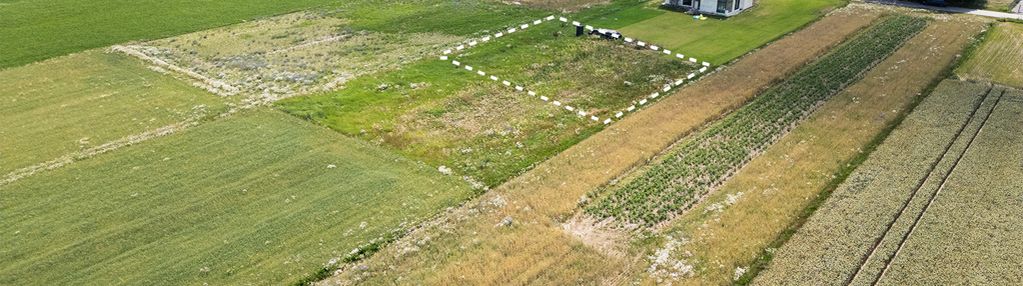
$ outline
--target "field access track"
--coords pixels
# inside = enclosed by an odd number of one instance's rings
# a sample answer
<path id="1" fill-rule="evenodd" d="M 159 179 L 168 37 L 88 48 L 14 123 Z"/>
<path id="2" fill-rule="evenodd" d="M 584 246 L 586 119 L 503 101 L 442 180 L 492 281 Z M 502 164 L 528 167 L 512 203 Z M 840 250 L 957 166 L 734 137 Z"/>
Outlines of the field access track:
<path id="1" fill-rule="evenodd" d="M 366 271 L 346 271 L 324 283 L 333 284 L 358 279 L 373 279 L 378 282 L 408 279 L 425 283 L 459 283 L 482 284 L 535 282 L 544 283 L 576 284 L 582 281 L 607 281 L 630 269 L 633 259 L 599 254 L 564 233 L 561 223 L 577 210 L 579 197 L 646 161 L 679 139 L 742 104 L 767 87 L 790 74 L 876 19 L 876 14 L 844 13 L 840 10 L 801 30 L 739 60 L 733 65 L 711 74 L 655 104 L 630 116 L 559 154 L 480 198 L 478 202 L 499 202 L 492 211 L 482 211 L 469 207 L 454 211 L 441 222 L 415 232 L 363 262 Z M 494 227 L 505 218 L 513 218 L 511 227 Z"/>

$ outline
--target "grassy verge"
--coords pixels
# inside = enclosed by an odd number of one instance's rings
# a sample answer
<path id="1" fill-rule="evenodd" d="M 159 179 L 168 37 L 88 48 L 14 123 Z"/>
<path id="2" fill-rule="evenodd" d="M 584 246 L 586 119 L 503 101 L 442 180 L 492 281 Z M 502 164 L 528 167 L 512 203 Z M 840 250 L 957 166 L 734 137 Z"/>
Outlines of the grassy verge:
<path id="1" fill-rule="evenodd" d="M 254 110 L 124 149 L 5 185 L 0 198 L 4 235 L 0 240 L 6 246 L 0 254 L 0 284 L 138 284 L 184 283 L 188 284 L 257 283 L 290 284 L 306 276 L 314 269 L 365 256 L 398 231 L 404 230 L 448 206 L 455 205 L 473 194 L 463 181 L 439 174 L 436 169 L 272 110 Z"/>

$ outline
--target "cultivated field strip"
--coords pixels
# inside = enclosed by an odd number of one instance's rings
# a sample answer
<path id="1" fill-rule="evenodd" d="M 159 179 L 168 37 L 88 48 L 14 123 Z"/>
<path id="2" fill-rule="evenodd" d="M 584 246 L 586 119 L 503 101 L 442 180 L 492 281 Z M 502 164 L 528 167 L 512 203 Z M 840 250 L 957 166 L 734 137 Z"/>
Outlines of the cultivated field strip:
<path id="1" fill-rule="evenodd" d="M 670 219 L 690 206 L 748 162 L 767 146 L 776 141 L 789 129 L 811 113 L 824 101 L 858 79 L 868 70 L 894 52 L 907 40 L 927 26 L 927 20 L 905 16 L 891 16 L 838 47 L 834 51 L 768 90 L 737 111 L 708 127 L 705 131 L 686 141 L 665 158 L 619 184 L 594 192 L 594 201 L 583 207 L 586 213 L 600 219 L 612 219 L 624 226 L 650 227 Z"/>
<path id="2" fill-rule="evenodd" d="M 829 198 L 783 247 L 777 251 L 769 267 L 753 280 L 756 285 L 843 284 L 850 280 L 876 243 L 877 239 L 885 232 L 904 204 L 925 181 L 979 108 L 990 87 L 984 84 L 946 80 L 941 83 L 885 140 L 833 193 Z"/>
<path id="3" fill-rule="evenodd" d="M 874 21 L 879 15 L 844 9 L 832 13 L 813 24 L 744 57 L 654 105 L 619 122 L 571 147 L 527 172 L 496 188 L 477 200 L 444 216 L 436 222 L 405 237 L 377 254 L 322 283 L 326 285 L 355 283 L 386 284 L 396 281 L 424 281 L 424 283 L 495 285 L 505 283 L 591 284 L 610 283 L 629 275 L 621 273 L 644 270 L 629 268 L 629 259 L 603 255 L 565 233 L 561 221 L 578 210 L 579 197 L 637 166 L 699 127 L 744 103 L 771 84 L 794 72 Z M 505 204 L 483 211 L 474 206 L 500 201 Z M 512 227 L 495 227 L 504 217 L 513 217 Z"/>
<path id="4" fill-rule="evenodd" d="M 1023 55 L 1020 51 L 1023 47 L 1023 23 L 1002 22 L 995 24 L 981 45 L 969 55 L 968 59 L 955 71 L 958 76 L 968 79 L 990 81 L 1023 89 Z"/>
<path id="5" fill-rule="evenodd" d="M 693 266 L 692 275 L 675 279 L 668 275 L 651 275 L 653 279 L 676 280 L 684 284 L 717 284 L 736 280 L 737 273 L 743 273 L 738 283 L 755 276 L 769 260 L 772 248 L 782 244 L 787 231 L 794 230 L 808 215 L 805 210 L 829 192 L 836 176 L 851 171 L 864 153 L 870 151 L 874 142 L 903 117 L 928 88 L 948 70 L 959 54 L 984 27 L 986 23 L 933 21 L 926 29 L 906 43 L 898 51 L 876 66 L 860 80 L 832 98 L 780 140 L 764 150 L 763 154 L 755 158 L 693 208 L 675 220 L 660 233 L 687 240 L 685 244 L 668 250 L 677 261 Z M 673 265 L 659 265 L 658 270 L 669 270 Z M 658 249 L 665 249 L 669 241 L 657 244 Z"/>
<path id="6" fill-rule="evenodd" d="M 956 167 L 920 220 L 877 284 L 882 285 L 903 285 L 914 284 L 937 285 L 1018 285 L 1023 283 L 1023 249 L 1020 245 L 1023 240 L 1023 163 L 1023 134 L 1019 129 L 1023 124 L 1023 90 L 1008 90 L 1004 95 L 970 149 Z"/>
<path id="7" fill-rule="evenodd" d="M 583 27 L 585 31 L 590 32 L 596 30 L 593 26 L 584 24 L 565 17 L 556 17 L 552 15 L 535 20 L 530 23 L 525 23 L 476 39 L 469 40 L 453 48 L 444 50 L 438 58 L 443 61 L 450 60 L 453 65 L 495 82 L 499 82 L 507 87 L 536 98 L 572 113 L 576 114 L 580 117 L 599 122 L 606 125 L 620 119 L 628 113 L 635 112 L 649 102 L 656 100 L 663 94 L 668 94 L 673 88 L 677 88 L 688 81 L 692 81 L 700 75 L 709 71 L 711 64 L 705 61 L 700 63 L 701 67 L 696 72 L 690 73 L 684 78 L 675 79 L 661 87 L 656 91 L 637 101 L 632 105 L 607 115 L 602 118 L 596 115 L 585 112 L 585 108 L 563 104 L 560 100 L 543 95 L 539 95 L 535 91 L 511 81 L 505 80 L 495 74 L 489 73 L 477 66 L 473 66 L 451 58 L 471 48 L 490 41 L 498 41 L 498 39 L 544 23 L 559 21 L 565 23 L 571 22 L 572 27 Z M 623 44 L 641 49 L 646 49 L 682 60 L 687 58 L 684 54 L 675 52 L 640 40 L 627 37 L 622 37 Z M 688 57 L 688 62 L 694 64 L 701 62 L 693 57 Z"/>
<path id="8" fill-rule="evenodd" d="M 896 216 L 892 218 L 884 233 L 876 239 L 875 245 L 871 249 L 868 255 L 863 258 L 863 262 L 856 272 L 847 282 L 851 285 L 871 285 L 876 283 L 890 262 L 897 254 L 905 241 L 912 233 L 920 219 L 925 213 L 941 189 L 964 155 L 969 151 L 977 136 L 982 129 L 1001 98 L 1005 89 L 996 87 L 988 92 L 982 103 L 968 122 L 960 132 L 956 139 L 952 141 L 941 158 L 926 177 L 903 205 Z"/>

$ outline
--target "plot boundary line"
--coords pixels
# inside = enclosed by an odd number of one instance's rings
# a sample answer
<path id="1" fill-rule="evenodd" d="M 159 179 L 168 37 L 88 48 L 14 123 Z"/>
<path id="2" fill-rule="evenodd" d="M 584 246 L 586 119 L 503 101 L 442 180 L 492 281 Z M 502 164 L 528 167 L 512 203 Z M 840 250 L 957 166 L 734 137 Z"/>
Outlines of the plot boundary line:
<path id="1" fill-rule="evenodd" d="M 576 27 L 581 27 L 585 30 L 592 31 L 599 29 L 568 18 L 563 16 L 557 17 L 551 15 L 536 20 L 511 27 L 483 37 L 462 42 L 457 46 L 442 51 L 439 57 L 440 61 L 448 61 L 457 68 L 474 73 L 495 82 L 499 82 L 508 88 L 512 88 L 516 91 L 539 99 L 580 117 L 599 122 L 606 125 L 623 118 L 626 114 L 636 112 L 649 103 L 668 93 L 673 89 L 695 80 L 710 70 L 711 66 L 709 62 L 699 60 L 693 57 L 687 57 L 683 54 L 664 49 L 654 44 L 623 36 L 622 44 L 627 46 L 631 44 L 635 47 L 646 48 L 653 51 L 657 51 L 659 55 L 668 55 L 692 64 L 698 64 L 699 69 L 690 73 L 683 78 L 675 79 L 669 84 L 665 84 L 656 91 L 643 97 L 631 105 L 613 112 L 609 115 L 602 117 L 587 113 L 582 108 L 565 104 L 561 101 L 543 95 L 539 95 L 534 91 L 522 86 L 506 80 L 472 66 L 451 58 L 451 57 L 481 44 L 545 23 L 558 21 L 564 23 L 569 23 Z"/>

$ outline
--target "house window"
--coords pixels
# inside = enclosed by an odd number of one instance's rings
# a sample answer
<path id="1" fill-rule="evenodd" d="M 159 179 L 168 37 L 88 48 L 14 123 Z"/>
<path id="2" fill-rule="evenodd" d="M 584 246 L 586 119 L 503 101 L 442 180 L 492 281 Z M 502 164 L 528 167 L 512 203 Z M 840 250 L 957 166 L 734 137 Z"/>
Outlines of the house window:
<path id="1" fill-rule="evenodd" d="M 693 4 L 693 0 L 682 0 L 681 3 L 682 6 L 692 6 Z"/>
<path id="2" fill-rule="evenodd" d="M 719 0 L 717 4 L 717 12 L 720 13 L 727 13 L 725 12 L 729 10 L 727 5 L 731 4 L 731 1 L 725 0 Z"/>
<path id="3" fill-rule="evenodd" d="M 741 4 L 741 0 L 735 0 L 734 3 L 733 10 L 738 10 L 742 8 Z"/>

